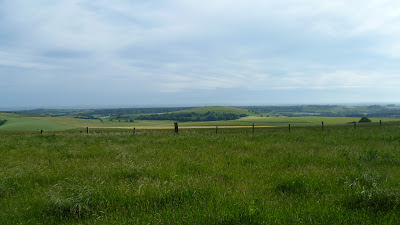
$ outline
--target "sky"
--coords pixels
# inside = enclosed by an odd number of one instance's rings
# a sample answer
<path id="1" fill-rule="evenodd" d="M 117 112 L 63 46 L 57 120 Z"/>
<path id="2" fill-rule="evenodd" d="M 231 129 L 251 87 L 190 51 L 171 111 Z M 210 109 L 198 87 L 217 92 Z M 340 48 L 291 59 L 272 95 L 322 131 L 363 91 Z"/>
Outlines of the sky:
<path id="1" fill-rule="evenodd" d="M 400 1 L 394 0 L 237 0 L 96 0 L 0 0 L 0 108 L 20 107 L 127 106 L 183 106 L 206 105 L 274 105 L 297 104 L 359 104 L 372 102 L 389 103 L 400 102 Z"/>

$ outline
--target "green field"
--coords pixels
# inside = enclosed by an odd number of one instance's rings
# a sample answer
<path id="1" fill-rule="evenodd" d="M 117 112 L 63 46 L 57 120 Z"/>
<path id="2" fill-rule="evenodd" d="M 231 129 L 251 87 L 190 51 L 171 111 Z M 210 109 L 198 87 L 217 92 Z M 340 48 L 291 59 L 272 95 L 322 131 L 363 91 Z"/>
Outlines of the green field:
<path id="1" fill-rule="evenodd" d="M 249 116 L 237 120 L 227 121 L 218 121 L 196 122 L 192 122 L 182 123 L 183 126 L 211 126 L 209 125 L 218 126 L 251 126 L 253 123 L 257 126 L 286 126 L 289 124 L 300 127 L 307 126 L 320 126 L 324 121 L 324 125 L 328 126 L 332 126 L 343 125 L 356 121 L 356 122 L 360 120 L 360 118 L 346 117 L 263 117 Z M 399 119 L 384 119 L 372 118 L 371 120 L 376 123 L 381 120 L 387 123 L 394 121 L 400 121 Z"/>
<path id="2" fill-rule="evenodd" d="M 172 128 L 175 121 L 151 120 L 136 120 L 132 123 L 128 122 L 109 121 L 106 118 L 102 121 L 98 119 L 82 119 L 65 116 L 57 117 L 45 116 L 41 115 L 4 113 L 0 113 L 0 119 L 7 119 L 8 121 L 5 125 L 0 126 L 0 130 L 34 130 L 57 131 L 87 127 L 92 128 L 131 128 L 135 127 L 139 128 Z M 263 117 L 254 115 L 235 120 L 221 121 L 187 122 L 181 122 L 178 124 L 182 127 L 220 126 L 252 126 L 253 123 L 256 126 L 288 126 L 289 123 L 293 127 L 316 126 L 320 126 L 323 121 L 326 126 L 346 125 L 351 122 L 357 121 L 361 118 L 355 117 Z M 202 108 L 189 109 L 198 113 L 203 113 L 212 110 L 219 112 L 225 112 L 241 114 L 248 110 L 229 107 L 200 107 Z M 379 122 L 380 119 L 385 123 L 389 123 L 395 121 L 400 121 L 400 119 L 390 118 L 372 118 L 372 122 Z"/>
<path id="3" fill-rule="evenodd" d="M 0 119 L 6 119 L 8 120 L 4 125 L 0 126 L 0 130 L 38 130 L 55 131 L 59 131 L 71 129 L 74 127 L 70 125 L 65 125 L 58 123 L 53 122 L 49 120 L 43 120 L 39 119 L 42 117 L 29 117 L 21 115 L 5 113 L 0 113 Z"/>
<path id="4" fill-rule="evenodd" d="M 174 135 L 172 130 L 138 130 L 135 135 L 131 130 L 111 129 L 92 129 L 88 136 L 83 129 L 58 132 L 48 132 L 42 135 L 31 131 L 0 131 L 0 224 L 300 224 L 398 224 L 400 220 L 400 171 L 399 134 L 397 124 L 386 124 L 382 127 L 360 127 L 356 130 L 350 127 L 331 127 L 322 132 L 319 127 L 298 128 L 290 132 L 285 128 L 256 128 L 254 135 L 251 128 L 223 129 L 216 135 L 214 129 L 196 129 L 180 130 L 178 135 Z"/>

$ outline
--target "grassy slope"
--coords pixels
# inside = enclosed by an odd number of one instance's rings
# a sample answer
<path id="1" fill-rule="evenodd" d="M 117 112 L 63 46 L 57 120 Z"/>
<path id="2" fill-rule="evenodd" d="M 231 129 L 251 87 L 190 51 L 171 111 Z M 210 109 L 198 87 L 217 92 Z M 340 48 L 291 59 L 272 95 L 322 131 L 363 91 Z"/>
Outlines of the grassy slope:
<path id="1" fill-rule="evenodd" d="M 138 121 L 138 120 L 133 123 L 125 122 L 108 121 L 106 118 L 102 124 L 100 120 L 95 120 L 81 119 L 66 117 L 40 117 L 39 120 L 56 122 L 67 126 L 71 126 L 79 128 L 86 127 L 160 127 L 173 126 L 174 121 L 150 121 L 152 120 L 146 121 L 148 120 Z"/>
<path id="2" fill-rule="evenodd" d="M 361 118 L 343 117 L 262 117 L 248 116 L 250 117 L 239 118 L 241 119 L 230 121 L 215 121 L 199 122 L 195 122 L 181 123 L 185 126 L 205 126 L 210 125 L 217 126 L 215 125 L 224 126 L 249 126 L 253 124 L 253 123 L 257 126 L 286 126 L 289 124 L 297 126 L 315 126 L 320 125 L 323 121 L 325 126 L 340 125 L 344 125 L 350 122 L 357 121 Z M 390 121 L 400 121 L 400 119 L 382 119 L 383 122 L 387 123 Z M 379 122 L 380 119 L 370 119 L 374 122 Z"/>
<path id="3" fill-rule="evenodd" d="M 255 135 L 244 129 L 223 130 L 216 136 L 212 130 L 185 130 L 174 136 L 172 131 L 140 131 L 135 135 L 123 130 L 111 131 L 100 130 L 89 135 L 72 131 L 41 135 L 25 132 L 0 132 L 0 206 L 0 224 L 206 224 L 390 224 L 398 224 L 400 220 L 400 155 L 398 151 L 398 127 L 362 128 L 356 131 L 346 128 L 334 128 L 321 132 L 313 128 L 302 129 L 289 132 L 285 129 L 257 129 Z"/>
<path id="4" fill-rule="evenodd" d="M 0 130 L 39 130 L 54 131 L 58 131 L 67 130 L 73 128 L 73 127 L 68 125 L 64 125 L 50 121 L 40 120 L 37 119 L 41 117 L 33 117 L 31 118 L 20 115 L 6 113 L 2 113 L 0 116 L 1 119 L 5 119 L 9 120 L 4 125 L 0 126 Z"/>
<path id="5" fill-rule="evenodd" d="M 361 118 L 337 117 L 261 117 L 249 116 L 241 119 L 228 121 L 216 121 L 194 122 L 181 122 L 179 126 L 251 126 L 253 123 L 257 126 L 287 126 L 289 123 L 294 126 L 315 126 L 320 125 L 323 120 L 326 126 L 337 125 L 343 125 L 349 122 L 357 121 Z M 70 127 L 75 127 L 80 128 L 87 127 L 173 127 L 174 121 L 161 121 L 141 120 L 137 120 L 133 123 L 117 122 L 104 121 L 102 124 L 99 120 L 89 120 L 64 117 L 38 117 L 32 119 L 59 124 Z M 383 119 L 382 122 L 395 121 L 400 121 L 399 119 Z M 373 122 L 379 122 L 379 119 L 372 119 Z"/>

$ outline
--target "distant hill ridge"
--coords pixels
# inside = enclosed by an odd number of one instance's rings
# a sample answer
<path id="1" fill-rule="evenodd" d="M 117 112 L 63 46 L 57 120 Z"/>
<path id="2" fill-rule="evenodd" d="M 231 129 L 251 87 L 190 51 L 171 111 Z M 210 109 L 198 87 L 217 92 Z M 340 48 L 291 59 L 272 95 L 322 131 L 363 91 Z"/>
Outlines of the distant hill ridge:
<path id="1" fill-rule="evenodd" d="M 195 108 L 176 111 L 177 113 L 186 112 L 205 113 L 209 112 L 224 113 L 244 114 L 249 114 L 249 112 L 247 109 L 243 109 L 234 107 L 224 106 L 208 106 L 204 107 L 199 107 Z"/>

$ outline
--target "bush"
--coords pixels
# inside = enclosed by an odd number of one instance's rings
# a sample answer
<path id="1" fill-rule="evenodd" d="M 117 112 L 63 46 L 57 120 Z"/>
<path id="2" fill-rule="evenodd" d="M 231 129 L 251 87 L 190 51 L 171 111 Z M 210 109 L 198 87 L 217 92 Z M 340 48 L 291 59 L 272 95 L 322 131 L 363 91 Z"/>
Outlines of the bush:
<path id="1" fill-rule="evenodd" d="M 0 120 L 0 126 L 5 124 L 7 121 L 8 120 Z"/>
<path id="2" fill-rule="evenodd" d="M 371 122 L 371 120 L 367 117 L 366 116 L 362 117 L 359 121 L 359 123 Z"/>

